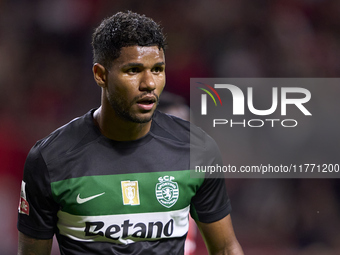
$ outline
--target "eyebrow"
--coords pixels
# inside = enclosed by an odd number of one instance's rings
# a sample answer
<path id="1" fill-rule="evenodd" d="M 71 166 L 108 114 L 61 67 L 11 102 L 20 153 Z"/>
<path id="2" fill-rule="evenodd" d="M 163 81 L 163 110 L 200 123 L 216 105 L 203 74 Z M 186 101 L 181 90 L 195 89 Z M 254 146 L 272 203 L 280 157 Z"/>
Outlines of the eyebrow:
<path id="1" fill-rule="evenodd" d="M 124 64 L 123 68 L 130 67 L 134 67 L 138 66 L 143 67 L 143 64 L 141 63 L 129 63 L 125 65 Z M 155 66 L 160 66 L 165 65 L 165 62 L 158 62 L 153 65 Z"/>

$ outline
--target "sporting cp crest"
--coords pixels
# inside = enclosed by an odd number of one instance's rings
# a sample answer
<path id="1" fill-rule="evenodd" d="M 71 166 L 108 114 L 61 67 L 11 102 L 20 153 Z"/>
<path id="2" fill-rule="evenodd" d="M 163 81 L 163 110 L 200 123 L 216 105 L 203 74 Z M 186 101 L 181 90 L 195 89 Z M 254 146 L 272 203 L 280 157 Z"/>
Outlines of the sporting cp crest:
<path id="1" fill-rule="evenodd" d="M 179 196 L 179 190 L 177 182 L 172 181 L 175 179 L 173 176 L 166 176 L 158 178 L 159 182 L 159 183 L 156 184 L 156 197 L 160 204 L 168 208 L 172 207 L 177 201 Z"/>

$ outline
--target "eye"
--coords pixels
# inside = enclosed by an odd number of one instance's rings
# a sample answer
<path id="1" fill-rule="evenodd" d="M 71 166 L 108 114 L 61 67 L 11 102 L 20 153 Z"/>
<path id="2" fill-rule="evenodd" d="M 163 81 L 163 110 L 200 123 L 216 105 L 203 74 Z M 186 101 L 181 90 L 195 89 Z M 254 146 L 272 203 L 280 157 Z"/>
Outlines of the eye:
<path id="1" fill-rule="evenodd" d="M 165 67 L 159 66 L 157 66 L 153 68 L 152 71 L 154 73 L 158 73 L 163 72 L 164 68 Z"/>
<path id="2" fill-rule="evenodd" d="M 140 72 L 140 70 L 136 67 L 131 67 L 133 68 L 129 68 L 127 71 L 127 73 L 132 74 L 136 74 Z"/>

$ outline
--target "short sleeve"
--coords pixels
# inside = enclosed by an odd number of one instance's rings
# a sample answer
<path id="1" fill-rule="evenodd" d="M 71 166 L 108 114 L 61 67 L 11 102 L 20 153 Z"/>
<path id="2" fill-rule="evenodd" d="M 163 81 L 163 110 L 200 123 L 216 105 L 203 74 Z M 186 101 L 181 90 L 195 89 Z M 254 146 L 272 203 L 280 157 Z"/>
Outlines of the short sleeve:
<path id="1" fill-rule="evenodd" d="M 25 163 L 23 180 L 22 182 L 20 200 L 18 211 L 18 219 L 17 226 L 19 231 L 34 238 L 41 239 L 49 239 L 53 237 L 56 227 L 58 206 L 54 201 L 52 195 L 49 174 L 46 164 L 37 145 L 32 148 L 28 155 Z"/>
<path id="2" fill-rule="evenodd" d="M 196 194 L 192 199 L 191 210 L 191 215 L 194 219 L 204 223 L 209 223 L 217 221 L 221 219 L 230 214 L 231 210 L 231 206 L 230 201 L 228 197 L 225 185 L 224 179 L 205 179 L 202 185 L 199 189 Z"/>
<path id="3" fill-rule="evenodd" d="M 219 220 L 231 213 L 231 206 L 227 191 L 223 173 L 219 172 L 212 173 L 207 173 L 201 185 L 196 192 L 195 196 L 191 199 L 191 215 L 194 219 L 204 223 L 211 223 Z M 195 155 L 191 155 L 191 164 L 193 170 L 196 165 L 201 166 L 214 166 L 218 165 L 222 167 L 223 163 L 220 151 L 215 141 L 210 136 L 203 132 L 202 132 L 196 140 L 194 145 L 196 145 L 194 150 L 191 151 Z"/>

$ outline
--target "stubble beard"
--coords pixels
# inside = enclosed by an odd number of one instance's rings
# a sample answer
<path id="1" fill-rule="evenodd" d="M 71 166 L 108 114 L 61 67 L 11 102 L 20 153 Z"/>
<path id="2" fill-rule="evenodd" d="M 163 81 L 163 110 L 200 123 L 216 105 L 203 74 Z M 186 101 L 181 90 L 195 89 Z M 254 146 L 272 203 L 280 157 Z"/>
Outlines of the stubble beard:
<path id="1" fill-rule="evenodd" d="M 145 123 L 150 122 L 152 118 L 154 113 L 154 109 L 151 115 L 139 116 L 130 111 L 131 108 L 136 102 L 140 97 L 137 97 L 133 99 L 131 103 L 129 103 L 121 97 L 108 92 L 107 94 L 107 98 L 111 107 L 119 117 L 127 121 L 129 121 L 135 123 Z M 157 105 L 158 103 L 158 97 L 156 95 L 157 101 Z"/>

